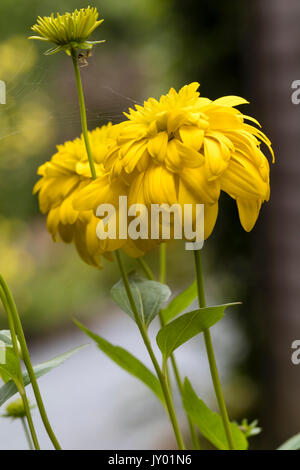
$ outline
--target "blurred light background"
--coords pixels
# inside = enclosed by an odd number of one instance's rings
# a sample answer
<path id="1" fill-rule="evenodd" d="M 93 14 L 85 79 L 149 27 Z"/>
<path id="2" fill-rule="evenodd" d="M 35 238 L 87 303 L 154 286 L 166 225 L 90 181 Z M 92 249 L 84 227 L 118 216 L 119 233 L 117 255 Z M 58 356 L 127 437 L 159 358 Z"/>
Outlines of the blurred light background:
<path id="1" fill-rule="evenodd" d="M 291 342 L 300 337 L 299 290 L 300 265 L 299 230 L 300 226 L 299 181 L 300 108 L 291 103 L 291 82 L 300 78 L 300 3 L 296 0 L 254 0 L 250 1 L 192 0 L 96 0 L 90 3 L 97 7 L 105 21 L 94 37 L 108 41 L 96 49 L 88 67 L 82 68 L 90 129 L 109 121 L 119 122 L 129 106 L 194 81 L 201 82 L 201 94 L 214 99 L 223 95 L 242 95 L 251 102 L 246 114 L 255 115 L 274 144 L 277 161 L 271 173 L 271 202 L 264 206 L 255 229 L 249 235 L 242 231 L 234 201 L 223 198 L 215 231 L 205 246 L 208 297 L 211 304 L 239 300 L 244 304 L 228 314 L 225 320 L 213 329 L 226 397 L 232 419 L 259 418 L 264 433 L 253 439 L 252 448 L 273 448 L 300 430 L 300 367 L 291 364 Z M 122 345 L 148 362 L 133 323 L 115 308 L 109 298 L 109 289 L 118 277 L 113 265 L 108 261 L 100 272 L 85 265 L 77 256 L 72 246 L 54 244 L 46 230 L 45 218 L 39 214 L 37 199 L 31 195 L 37 167 L 55 152 L 55 145 L 80 135 L 80 121 L 71 62 L 65 55 L 43 56 L 41 45 L 27 40 L 36 17 L 88 6 L 83 0 L 28 0 L 18 3 L 14 0 L 0 0 L 0 79 L 7 83 L 7 104 L 0 107 L 0 270 L 14 293 L 30 343 L 34 362 L 41 362 L 87 340 L 73 325 L 71 319 L 77 317 L 114 343 Z M 115 366 L 91 344 L 59 368 L 39 381 L 51 420 L 64 447 L 72 449 L 172 448 L 175 444 L 166 418 L 148 390 Z M 201 396 L 211 404 L 215 404 L 203 347 L 198 339 L 180 349 L 177 355 L 182 369 L 192 380 Z M 193 264 L 182 244 L 175 243 L 169 249 L 168 282 L 174 292 L 188 285 L 193 279 Z M 0 448 L 26 448 L 20 425 L 0 418 Z M 0 328 L 7 328 L 4 312 L 0 310 Z M 154 270 L 158 267 L 151 255 L 149 261 Z M 44 435 L 40 441 L 47 448 L 47 439 Z"/>

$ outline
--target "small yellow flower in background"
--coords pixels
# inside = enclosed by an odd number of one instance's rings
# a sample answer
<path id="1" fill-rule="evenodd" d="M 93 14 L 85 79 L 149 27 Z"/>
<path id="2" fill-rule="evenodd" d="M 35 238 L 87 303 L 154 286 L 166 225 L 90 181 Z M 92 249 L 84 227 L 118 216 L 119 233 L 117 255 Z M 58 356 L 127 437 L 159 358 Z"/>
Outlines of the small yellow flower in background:
<path id="1" fill-rule="evenodd" d="M 42 213 L 48 213 L 47 220 L 47 227 L 55 242 L 59 238 L 66 243 L 74 243 L 79 254 L 86 263 L 101 267 L 100 254 L 104 253 L 96 236 L 96 225 L 98 221 L 91 210 L 85 211 L 78 211 L 73 209 L 72 201 L 78 190 L 91 181 L 91 174 L 83 138 L 81 137 L 57 147 L 57 153 L 53 155 L 50 161 L 45 163 L 39 167 L 38 174 L 43 177 L 35 184 L 34 193 L 39 192 L 39 205 Z M 102 162 L 110 144 L 110 135 L 113 129 L 111 123 L 89 133 L 95 164 L 96 171 L 98 176 L 103 175 L 104 171 Z"/>
<path id="2" fill-rule="evenodd" d="M 92 210 L 77 210 L 73 208 L 73 200 L 81 189 L 91 183 L 92 178 L 84 141 L 82 137 L 57 146 L 57 153 L 52 156 L 51 160 L 40 166 L 37 173 L 42 177 L 35 185 L 33 192 L 39 194 L 39 204 L 41 212 L 47 215 L 47 227 L 55 242 L 60 239 L 66 243 L 74 243 L 80 256 L 86 263 L 94 266 L 101 267 L 101 254 L 106 258 L 111 259 L 109 252 L 120 247 L 118 240 L 98 240 L 96 233 L 96 227 L 99 222 Z M 108 191 L 107 198 L 113 197 L 115 189 L 110 185 L 102 163 L 110 147 L 115 144 L 115 135 L 118 128 L 110 123 L 88 133 L 94 158 L 96 172 L 103 185 Z M 129 254 L 133 251 L 132 241 L 128 241 L 127 245 Z"/>
<path id="3" fill-rule="evenodd" d="M 22 418 L 26 417 L 26 413 L 24 408 L 23 401 L 21 398 L 18 399 L 10 403 L 6 406 L 6 412 L 3 416 L 3 417 L 15 419 Z"/>
<path id="4" fill-rule="evenodd" d="M 89 7 L 84 9 L 76 10 L 72 13 L 67 12 L 63 15 L 57 13 L 56 18 L 53 13 L 50 17 L 38 17 L 37 23 L 31 29 L 41 36 L 32 36 L 28 39 L 35 39 L 54 43 L 55 47 L 45 52 L 46 55 L 53 54 L 62 50 L 65 50 L 70 56 L 72 49 L 91 49 L 95 45 L 105 41 L 88 41 L 89 38 L 92 33 L 104 20 L 98 20 L 99 13 L 96 8 Z"/>
<path id="5" fill-rule="evenodd" d="M 241 113 L 235 106 L 247 103 L 243 98 L 232 96 L 225 96 L 214 101 L 200 96 L 197 83 L 192 83 L 180 89 L 179 93 L 172 89 L 158 101 L 152 98 L 134 110 L 130 109 L 126 121 L 119 124 L 116 145 L 112 146 L 104 163 L 105 168 L 109 174 L 111 183 L 120 184 L 119 193 L 125 184 L 128 189 L 128 205 L 140 203 L 148 207 L 152 204 L 205 204 L 205 239 L 212 233 L 217 217 L 220 192 L 225 191 L 236 200 L 242 226 L 247 232 L 252 229 L 258 216 L 262 202 L 267 201 L 270 193 L 269 180 L 269 164 L 260 147 L 262 142 L 267 146 L 273 156 L 270 140 L 258 128 L 246 122 L 251 121 L 260 126 L 256 120 Z M 102 180 L 97 180 L 77 194 L 75 204 L 77 208 L 94 209 L 103 201 Z M 154 245 L 149 241 L 149 250 Z M 141 247 L 145 250 L 145 239 Z"/>

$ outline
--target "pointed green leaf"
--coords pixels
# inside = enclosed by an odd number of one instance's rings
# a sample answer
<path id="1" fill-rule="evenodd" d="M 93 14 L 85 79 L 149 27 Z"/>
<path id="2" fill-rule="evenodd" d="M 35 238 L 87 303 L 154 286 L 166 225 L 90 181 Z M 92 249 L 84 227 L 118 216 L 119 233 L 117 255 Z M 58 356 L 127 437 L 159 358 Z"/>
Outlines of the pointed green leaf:
<path id="1" fill-rule="evenodd" d="M 81 323 L 74 319 L 74 323 L 91 338 L 95 341 L 100 350 L 104 353 L 117 364 L 126 371 L 140 380 L 151 389 L 164 405 L 164 400 L 161 387 L 159 381 L 149 369 L 138 359 L 126 350 L 121 347 L 112 344 L 103 338 L 84 327 Z"/>
<path id="2" fill-rule="evenodd" d="M 50 360 L 37 365 L 33 367 L 35 373 L 36 379 L 46 374 L 61 364 L 75 353 L 82 349 L 86 345 L 82 345 L 68 352 L 62 354 Z M 10 380 L 0 388 L 0 407 L 10 398 L 18 391 L 16 386 L 12 379 Z M 23 377 L 24 385 L 26 386 L 30 383 L 30 379 L 27 371 L 23 373 Z"/>
<path id="3" fill-rule="evenodd" d="M 93 46 L 93 45 L 97 45 L 103 43 L 107 42 L 105 41 L 107 40 L 98 40 L 94 41 L 86 41 L 86 44 Z"/>
<path id="4" fill-rule="evenodd" d="M 170 296 L 171 292 L 168 286 L 152 280 L 145 279 L 135 274 L 128 276 L 130 285 L 136 306 L 139 313 L 140 317 L 145 325 L 148 326 L 155 317 L 164 306 Z M 122 280 L 121 280 L 111 288 L 111 296 L 117 305 L 135 321 L 135 318 L 128 299 L 125 287 Z"/>
<path id="5" fill-rule="evenodd" d="M 169 304 L 166 308 L 162 310 L 162 314 L 165 322 L 167 323 L 178 315 L 187 308 L 190 307 L 189 306 L 197 296 L 197 284 L 195 280 L 189 287 L 175 297 Z"/>
<path id="6" fill-rule="evenodd" d="M 159 331 L 156 339 L 159 347 L 164 357 L 166 358 L 170 356 L 174 350 L 198 334 L 209 328 L 223 318 L 225 309 L 230 306 L 238 304 L 236 303 L 232 303 L 210 307 L 200 308 L 191 312 L 182 315 L 165 326 Z"/>
<path id="7" fill-rule="evenodd" d="M 57 46 L 52 48 L 51 48 L 45 51 L 44 54 L 45 55 L 52 55 L 63 50 L 63 47 L 61 46 Z"/>
<path id="8" fill-rule="evenodd" d="M 10 379 L 15 380 L 19 378 L 18 358 L 16 356 L 12 347 L 10 346 L 6 346 L 5 349 L 4 354 L 2 350 L 0 365 L 0 375 L 4 382 L 8 382 Z"/>
<path id="9" fill-rule="evenodd" d="M 289 439 L 278 448 L 277 450 L 300 450 L 300 433 L 297 434 Z"/>
<path id="10" fill-rule="evenodd" d="M 228 442 L 226 436 L 221 416 L 218 414 L 211 411 L 201 399 L 199 399 L 192 387 L 188 379 L 185 379 L 183 395 L 183 401 L 184 407 L 191 420 L 199 429 L 203 436 L 219 450 L 229 450 Z M 236 450 L 247 450 L 248 446 L 247 440 L 243 432 L 241 431 L 236 423 L 231 423 L 231 428 L 234 444 Z"/>

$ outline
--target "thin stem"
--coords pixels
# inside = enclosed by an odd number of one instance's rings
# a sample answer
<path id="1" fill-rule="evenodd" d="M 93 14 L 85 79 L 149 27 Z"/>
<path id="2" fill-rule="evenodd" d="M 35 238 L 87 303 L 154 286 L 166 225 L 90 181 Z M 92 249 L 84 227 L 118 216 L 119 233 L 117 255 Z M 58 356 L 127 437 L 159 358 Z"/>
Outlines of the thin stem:
<path id="1" fill-rule="evenodd" d="M 222 418 L 226 436 L 230 450 L 234 450 L 234 443 L 232 435 L 231 427 L 222 390 L 219 376 L 214 352 L 213 347 L 211 335 L 209 329 L 208 329 L 203 332 L 204 336 L 207 354 L 209 362 L 210 370 L 215 391 L 220 411 Z M 206 307 L 205 293 L 204 288 L 204 283 L 200 250 L 195 250 L 194 253 L 196 274 L 197 278 L 197 282 L 199 305 L 201 307 Z"/>
<path id="2" fill-rule="evenodd" d="M 143 270 L 146 276 L 149 280 L 153 280 L 155 279 L 153 274 L 150 268 L 146 262 L 143 257 L 139 257 L 141 258 L 137 258 L 138 263 L 139 263 Z"/>
<path id="3" fill-rule="evenodd" d="M 116 257 L 120 271 L 126 291 L 129 302 L 132 310 L 134 314 L 135 320 L 140 331 L 143 340 L 152 362 L 161 385 L 170 419 L 175 435 L 179 449 L 182 450 L 184 449 L 184 445 L 177 419 L 175 412 L 173 401 L 168 386 L 168 382 L 166 376 L 162 372 L 159 365 L 152 348 L 150 340 L 146 329 L 139 315 L 134 299 L 131 289 L 126 271 L 119 250 L 116 250 Z"/>
<path id="4" fill-rule="evenodd" d="M 31 450 L 33 450 L 33 446 L 30 435 L 28 431 L 28 430 L 25 419 L 23 418 L 21 418 L 22 425 L 23 427 L 27 442 L 28 442 L 29 448 Z"/>
<path id="5" fill-rule="evenodd" d="M 166 275 L 166 244 L 164 241 L 160 246 L 160 281 L 163 285 L 165 283 Z"/>
<path id="6" fill-rule="evenodd" d="M 27 369 L 36 400 L 39 411 L 44 425 L 49 437 L 53 444 L 56 450 L 61 450 L 61 448 L 49 422 L 48 418 L 42 399 L 38 384 L 35 375 L 31 361 L 23 329 L 16 306 L 13 298 L 11 293 L 2 276 L 0 274 L 0 283 L 2 287 L 8 302 L 9 307 L 11 312 L 13 321 L 18 337 L 22 353 L 23 360 Z"/>
<path id="7" fill-rule="evenodd" d="M 170 357 L 172 366 L 174 373 L 176 381 L 182 400 L 183 400 L 183 396 L 184 392 L 182 380 L 179 371 L 176 360 L 174 355 L 173 353 Z M 193 423 L 187 413 L 186 412 L 189 427 L 192 441 L 194 449 L 196 450 L 200 450 L 200 445 L 199 440 L 196 429 Z"/>
<path id="8" fill-rule="evenodd" d="M 170 357 L 173 370 L 179 392 L 183 401 L 183 385 L 176 360 L 173 352 Z M 194 449 L 199 450 L 200 446 L 198 437 L 196 429 L 194 425 L 188 415 L 186 413 L 191 436 Z M 147 278 L 150 280 L 154 280 L 155 278 L 150 268 L 144 259 L 141 257 L 137 259 L 139 263 L 143 269 Z M 166 269 L 161 265 L 166 264 L 166 248 L 160 250 L 160 273 L 166 273 Z M 165 322 L 161 311 L 160 310 L 159 315 L 161 327 L 165 326 Z M 161 276 L 162 278 L 165 276 Z"/>
<path id="9" fill-rule="evenodd" d="M 40 449 L 37 437 L 32 418 L 28 400 L 26 393 L 23 379 L 21 363 L 16 332 L 12 314 L 5 290 L 0 286 L 0 296 L 5 310 L 7 314 L 8 321 L 14 352 L 17 358 L 17 371 L 18 379 L 13 379 L 15 383 L 21 397 L 26 415 L 30 431 L 34 445 L 35 449 L 38 450 Z"/>
<path id="10" fill-rule="evenodd" d="M 74 49 L 71 54 L 72 58 L 76 81 L 79 102 L 81 119 L 82 131 L 85 143 L 87 154 L 91 172 L 92 178 L 95 179 L 97 177 L 93 158 L 90 143 L 88 134 L 87 121 L 85 102 L 82 84 L 79 66 L 78 61 L 77 53 Z"/>

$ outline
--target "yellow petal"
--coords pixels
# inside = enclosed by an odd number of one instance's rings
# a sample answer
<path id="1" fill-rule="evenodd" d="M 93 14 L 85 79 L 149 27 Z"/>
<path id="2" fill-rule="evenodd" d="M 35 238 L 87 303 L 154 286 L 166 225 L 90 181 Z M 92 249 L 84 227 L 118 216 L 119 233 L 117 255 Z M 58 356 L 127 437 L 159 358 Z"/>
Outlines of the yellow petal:
<path id="1" fill-rule="evenodd" d="M 170 140 L 172 141 L 168 141 L 166 162 L 165 163 L 168 170 L 173 171 L 177 171 L 181 168 L 182 164 L 182 161 L 179 155 L 177 147 L 175 141 L 175 139 Z"/>
<path id="2" fill-rule="evenodd" d="M 258 169 L 246 158 L 240 155 L 232 158 L 225 173 L 220 178 L 221 189 L 223 190 L 233 197 L 245 199 L 257 199 L 266 200 L 269 192 L 269 184 L 262 177 Z"/>
<path id="3" fill-rule="evenodd" d="M 144 255 L 144 251 L 141 250 L 134 241 L 128 238 L 128 239 L 124 245 L 122 246 L 122 250 L 129 256 L 135 258 L 136 258 L 140 257 Z"/>
<path id="4" fill-rule="evenodd" d="M 123 161 L 123 165 L 127 173 L 131 173 L 135 168 L 139 161 L 143 156 L 147 148 L 147 142 L 144 140 L 140 141 L 142 142 L 135 143 L 130 147 L 124 156 Z"/>
<path id="5" fill-rule="evenodd" d="M 208 179 L 213 179 L 220 176 L 226 169 L 228 165 L 227 153 L 222 152 L 222 148 L 220 144 L 215 140 L 208 137 L 204 139 L 204 146 L 205 162 Z"/>
<path id="6" fill-rule="evenodd" d="M 243 104 L 249 104 L 249 102 L 243 98 L 238 96 L 231 95 L 227 96 L 221 97 L 213 101 L 214 104 L 216 105 L 223 106 L 227 106 L 232 107 L 237 106 Z"/>
<path id="7" fill-rule="evenodd" d="M 73 239 L 74 229 L 74 225 L 67 225 L 59 224 L 58 228 L 61 239 L 66 243 L 71 243 Z"/>
<path id="8" fill-rule="evenodd" d="M 180 136 L 182 140 L 183 144 L 194 149 L 194 150 L 198 151 L 201 149 L 203 142 L 204 137 L 204 133 L 203 129 L 200 129 L 196 126 L 182 126 L 179 130 Z"/>
<path id="9" fill-rule="evenodd" d="M 144 181 L 144 192 L 146 205 L 153 204 L 161 204 L 165 203 L 171 205 L 177 203 L 177 198 L 175 181 L 176 175 L 170 172 L 161 166 L 153 166 L 149 168 L 145 174 Z"/>
<path id="10" fill-rule="evenodd" d="M 239 214 L 240 221 L 243 227 L 247 232 L 251 231 L 255 224 L 258 217 L 261 205 L 261 201 L 257 199 L 247 199 L 237 198 L 237 203 Z"/>
<path id="11" fill-rule="evenodd" d="M 96 210 L 99 204 L 103 203 L 111 203 L 114 198 L 112 188 L 108 181 L 107 177 L 100 177 L 91 182 L 76 193 L 73 198 L 73 205 L 74 209 L 81 211 L 88 210 Z"/>
<path id="12" fill-rule="evenodd" d="M 126 121 L 126 125 L 123 126 L 119 133 L 117 137 L 118 143 L 121 144 L 125 143 L 129 140 L 138 140 L 143 137 L 144 137 L 147 131 L 147 127 L 144 125 L 139 124 L 135 124 L 130 121 Z"/>
<path id="13" fill-rule="evenodd" d="M 216 204 L 210 205 L 206 204 L 204 208 L 204 239 L 206 240 L 211 234 L 214 228 L 217 219 L 218 213 L 218 201 Z"/>
<path id="14" fill-rule="evenodd" d="M 185 120 L 186 118 L 186 113 L 183 111 L 179 110 L 169 112 L 167 122 L 167 129 L 169 134 L 175 132 L 181 125 Z"/>
<path id="15" fill-rule="evenodd" d="M 92 214 L 89 222 L 86 227 L 86 242 L 88 251 L 92 254 L 96 254 L 100 252 L 99 240 L 96 233 L 96 230 L 99 219 L 97 218 Z"/>
<path id="16" fill-rule="evenodd" d="M 168 134 L 165 132 L 159 132 L 158 134 L 150 139 L 148 143 L 148 150 L 151 156 L 156 159 L 160 162 L 163 162 L 166 156 L 168 140 Z"/>
<path id="17" fill-rule="evenodd" d="M 55 241 L 58 229 L 59 221 L 60 221 L 59 216 L 59 207 L 50 210 L 47 217 L 47 228 L 49 232 L 52 236 Z"/>
<path id="18" fill-rule="evenodd" d="M 210 113 L 210 128 L 213 129 L 231 130 L 232 129 L 241 129 L 243 126 L 243 121 L 237 115 L 230 112 L 222 111 L 216 111 L 212 113 Z"/>
<path id="19" fill-rule="evenodd" d="M 216 181 L 208 182 L 203 167 L 194 169 L 183 169 L 180 174 L 179 193 L 184 194 L 184 190 L 188 189 L 188 191 L 192 193 L 197 203 L 203 203 L 214 204 L 218 200 L 220 192 L 220 184 Z M 181 201 L 180 203 L 184 202 L 181 197 Z M 183 186 L 181 189 L 181 184 Z"/>
<path id="20" fill-rule="evenodd" d="M 128 196 L 128 206 L 130 206 L 133 204 L 145 204 L 144 187 L 144 181 L 145 173 L 143 172 L 136 177 L 130 186 Z"/>
<path id="21" fill-rule="evenodd" d="M 177 152 L 184 166 L 192 168 L 196 168 L 203 165 L 204 163 L 204 156 L 200 153 L 193 149 L 183 144 L 178 140 L 177 139 L 173 139 L 175 146 L 176 144 Z"/>
<path id="22" fill-rule="evenodd" d="M 73 209 L 72 201 L 72 197 L 67 197 L 63 202 L 60 207 L 60 220 L 62 224 L 74 224 L 76 220 L 78 215 L 78 211 Z"/>

